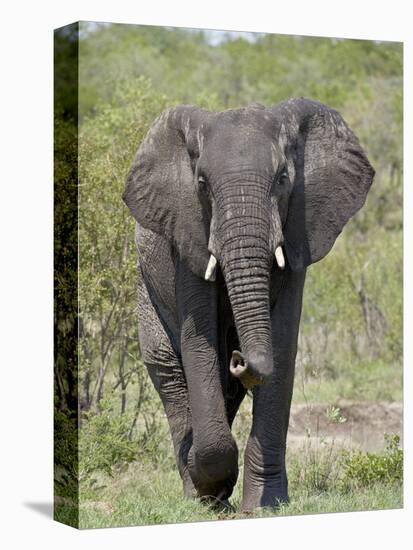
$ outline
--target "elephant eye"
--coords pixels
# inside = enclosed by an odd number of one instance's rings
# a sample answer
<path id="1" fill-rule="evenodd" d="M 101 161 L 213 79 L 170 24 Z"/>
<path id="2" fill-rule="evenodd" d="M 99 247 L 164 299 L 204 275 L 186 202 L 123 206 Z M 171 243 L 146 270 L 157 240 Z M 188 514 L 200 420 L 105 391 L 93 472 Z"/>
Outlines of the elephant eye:
<path id="1" fill-rule="evenodd" d="M 278 178 L 278 182 L 277 180 L 278 185 L 284 185 L 289 183 L 289 179 L 288 174 L 286 171 L 283 171 Z"/>
<path id="2" fill-rule="evenodd" d="M 199 176 L 198 179 L 198 183 L 201 188 L 204 188 L 206 185 L 207 181 L 205 177 L 203 176 Z"/>

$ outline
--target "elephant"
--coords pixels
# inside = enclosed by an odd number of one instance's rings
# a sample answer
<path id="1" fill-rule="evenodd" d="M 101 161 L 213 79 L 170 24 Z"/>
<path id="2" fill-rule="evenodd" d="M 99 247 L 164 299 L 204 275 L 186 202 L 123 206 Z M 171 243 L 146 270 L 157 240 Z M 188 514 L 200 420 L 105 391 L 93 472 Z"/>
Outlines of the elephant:
<path id="1" fill-rule="evenodd" d="M 214 112 L 194 106 L 182 105 L 166 109 L 153 123 L 137 152 L 127 176 L 122 198 L 136 221 L 136 241 L 138 252 L 138 328 L 142 358 L 165 409 L 185 496 L 227 505 L 238 477 L 238 449 L 230 427 L 248 389 L 252 395 L 252 424 L 245 450 L 241 510 L 247 512 L 263 507 L 274 507 L 289 501 L 285 454 L 306 268 L 326 256 L 349 219 L 363 206 L 375 173 L 355 134 L 336 110 L 309 98 L 291 98 L 267 108 L 260 104 Z"/>

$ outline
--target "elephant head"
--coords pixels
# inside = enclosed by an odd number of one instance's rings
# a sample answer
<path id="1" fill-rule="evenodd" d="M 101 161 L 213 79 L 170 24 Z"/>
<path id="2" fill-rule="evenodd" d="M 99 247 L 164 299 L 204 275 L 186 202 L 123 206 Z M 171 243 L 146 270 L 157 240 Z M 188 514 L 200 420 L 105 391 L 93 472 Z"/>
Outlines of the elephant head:
<path id="1" fill-rule="evenodd" d="M 357 139 L 338 112 L 316 101 L 300 98 L 286 101 L 269 108 L 258 105 L 215 113 L 190 106 L 181 106 L 167 110 L 155 121 L 139 149 L 127 179 L 123 198 L 140 225 L 168 238 L 180 259 L 196 274 L 214 285 L 216 266 L 222 271 L 231 305 L 242 351 L 233 353 L 230 371 L 248 385 L 265 381 L 273 372 L 269 291 L 271 270 L 303 270 L 309 265 L 322 259 L 329 251 L 346 223 L 362 206 L 373 179 L 374 172 Z"/>

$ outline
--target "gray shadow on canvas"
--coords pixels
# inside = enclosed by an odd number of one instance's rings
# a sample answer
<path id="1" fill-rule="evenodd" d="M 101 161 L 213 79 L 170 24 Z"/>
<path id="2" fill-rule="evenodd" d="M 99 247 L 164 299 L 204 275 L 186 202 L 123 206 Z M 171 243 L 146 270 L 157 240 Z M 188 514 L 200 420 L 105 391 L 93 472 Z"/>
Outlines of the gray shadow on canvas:
<path id="1" fill-rule="evenodd" d="M 53 519 L 53 503 L 51 502 L 23 502 L 24 506 L 32 510 L 33 510 L 41 515 L 50 518 L 48 519 Z"/>

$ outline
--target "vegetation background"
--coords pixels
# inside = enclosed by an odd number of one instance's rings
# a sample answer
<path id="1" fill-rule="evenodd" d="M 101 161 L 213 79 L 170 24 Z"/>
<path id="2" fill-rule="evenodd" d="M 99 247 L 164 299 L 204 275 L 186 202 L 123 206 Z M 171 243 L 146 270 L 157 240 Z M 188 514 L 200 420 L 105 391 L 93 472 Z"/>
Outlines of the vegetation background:
<path id="1" fill-rule="evenodd" d="M 214 519 L 218 514 L 196 502 L 184 502 L 167 426 L 159 400 L 148 379 L 140 357 L 136 315 L 136 252 L 134 242 L 134 222 L 121 200 L 125 178 L 135 152 L 154 119 L 166 107 L 183 103 L 219 110 L 259 102 L 267 106 L 295 95 L 319 100 L 339 110 L 360 139 L 377 173 L 365 207 L 352 219 L 326 259 L 308 269 L 300 334 L 294 404 L 308 422 L 299 446 L 288 451 L 292 505 L 263 513 L 280 514 L 400 507 L 402 503 L 402 458 L 398 432 L 383 438 L 384 432 L 376 433 L 384 447 L 371 450 L 342 449 L 333 436 L 349 420 L 343 412 L 349 402 L 400 403 L 402 395 L 402 45 L 398 43 L 184 29 L 128 25 L 84 23 L 80 25 L 79 52 L 79 148 L 73 146 L 74 119 L 58 110 L 74 95 L 69 82 L 62 85 L 56 100 L 58 146 L 62 152 L 57 178 L 63 186 L 70 180 L 70 164 L 79 154 L 79 381 L 79 463 L 70 473 L 66 448 L 57 457 L 70 474 L 61 480 L 60 518 L 69 521 L 74 509 L 64 500 L 71 496 L 70 479 L 80 479 L 80 526 L 87 527 Z M 241 450 L 248 433 L 251 400 L 247 397 L 234 428 Z M 60 63 L 65 63 L 78 37 L 69 32 L 62 36 Z M 77 320 L 67 315 L 60 319 L 60 329 L 69 333 Z M 57 430 L 70 432 L 65 415 L 57 414 Z M 68 388 L 57 384 L 57 403 L 64 404 Z M 240 481 L 233 498 L 235 512 L 240 499 Z"/>

